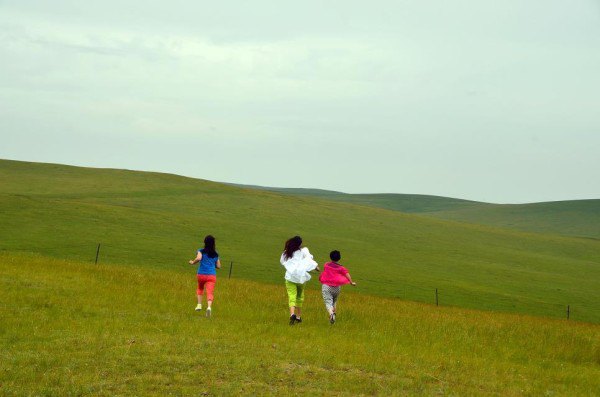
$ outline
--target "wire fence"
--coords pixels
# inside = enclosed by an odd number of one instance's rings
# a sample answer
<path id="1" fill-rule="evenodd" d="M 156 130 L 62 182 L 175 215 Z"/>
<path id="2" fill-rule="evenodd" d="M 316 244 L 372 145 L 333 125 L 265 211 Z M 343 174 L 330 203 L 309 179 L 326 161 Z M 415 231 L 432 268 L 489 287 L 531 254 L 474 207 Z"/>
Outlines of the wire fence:
<path id="1" fill-rule="evenodd" d="M 409 301 L 423 302 L 435 306 L 453 306 L 480 310 L 499 311 L 555 317 L 600 323 L 600 307 L 592 305 L 588 302 L 552 302 L 526 295 L 506 292 L 499 292 L 484 285 L 463 287 L 431 279 L 420 285 L 393 278 L 383 279 L 365 277 L 357 280 L 363 290 L 376 295 L 396 298 Z M 62 259 L 74 259 L 94 264 L 109 263 L 133 263 L 148 262 L 160 267 L 166 264 L 172 264 L 175 255 L 168 253 L 153 256 L 146 251 L 134 252 L 132 261 L 132 250 L 125 246 L 97 243 L 44 246 L 0 248 L 0 252 L 40 254 Z M 248 260 L 244 261 L 221 257 L 221 276 L 260 280 L 276 280 L 282 278 L 282 270 L 278 264 L 274 266 L 265 266 L 257 261 Z M 186 263 L 190 258 L 181 258 L 182 265 Z"/>

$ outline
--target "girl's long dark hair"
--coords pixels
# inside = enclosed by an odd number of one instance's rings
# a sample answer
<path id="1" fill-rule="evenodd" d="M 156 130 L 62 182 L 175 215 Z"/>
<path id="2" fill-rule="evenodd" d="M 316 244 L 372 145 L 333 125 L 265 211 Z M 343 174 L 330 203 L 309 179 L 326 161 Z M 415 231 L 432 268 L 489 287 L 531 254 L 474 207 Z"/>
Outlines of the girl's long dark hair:
<path id="1" fill-rule="evenodd" d="M 300 247 L 302 244 L 302 238 L 299 236 L 294 236 L 286 241 L 284 251 L 284 256 L 286 260 L 292 257 L 294 252 L 300 249 Z"/>
<path id="2" fill-rule="evenodd" d="M 209 235 L 205 237 L 204 242 L 204 252 L 209 258 L 213 258 L 217 256 L 218 255 L 216 251 L 215 244 L 215 238 L 211 235 Z"/>

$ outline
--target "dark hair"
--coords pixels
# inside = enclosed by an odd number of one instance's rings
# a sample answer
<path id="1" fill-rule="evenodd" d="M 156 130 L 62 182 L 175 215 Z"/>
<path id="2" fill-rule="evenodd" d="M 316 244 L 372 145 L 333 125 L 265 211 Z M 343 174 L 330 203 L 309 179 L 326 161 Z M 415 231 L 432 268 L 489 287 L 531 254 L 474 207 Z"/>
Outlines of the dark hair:
<path id="1" fill-rule="evenodd" d="M 211 258 L 218 256 L 215 246 L 215 238 L 211 235 L 207 235 L 204 240 L 204 248 L 203 253 L 207 254 L 208 257 Z"/>
<path id="2" fill-rule="evenodd" d="M 286 260 L 292 257 L 294 252 L 300 249 L 300 247 L 302 243 L 302 238 L 299 236 L 294 236 L 286 241 L 284 249 L 284 256 Z"/>
<path id="3" fill-rule="evenodd" d="M 339 261 L 341 259 L 341 255 L 339 251 L 335 250 L 330 252 L 330 259 L 335 262 Z"/>

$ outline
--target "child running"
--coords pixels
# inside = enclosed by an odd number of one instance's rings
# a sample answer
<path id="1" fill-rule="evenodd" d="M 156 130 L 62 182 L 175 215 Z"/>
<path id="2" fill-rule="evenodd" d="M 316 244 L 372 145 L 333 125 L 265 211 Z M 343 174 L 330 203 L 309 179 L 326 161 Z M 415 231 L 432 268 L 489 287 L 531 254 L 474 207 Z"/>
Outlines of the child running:
<path id="1" fill-rule="evenodd" d="M 285 278 L 285 283 L 289 301 L 290 315 L 289 324 L 302 323 L 301 314 L 301 310 L 304 299 L 304 284 L 312 277 L 308 272 L 315 269 L 319 270 L 317 262 L 315 262 L 307 247 L 301 247 L 302 241 L 301 236 L 295 236 L 286 241 L 284 251 L 281 256 L 280 261 L 281 265 L 286 269 Z"/>
<path id="2" fill-rule="evenodd" d="M 206 317 L 210 317 L 212 312 L 212 303 L 214 299 L 214 291 L 216 280 L 216 269 L 220 269 L 221 265 L 219 257 L 215 247 L 215 238 L 211 235 L 207 235 L 204 240 L 204 248 L 197 251 L 197 255 L 195 259 L 189 261 L 190 266 L 199 262 L 200 264 L 197 271 L 197 279 L 198 283 L 197 294 L 197 299 L 198 303 L 195 309 L 197 311 L 202 311 L 202 297 L 205 289 L 206 290 L 207 302 Z"/>
<path id="3" fill-rule="evenodd" d="M 329 318 L 330 324 L 334 324 L 336 320 L 336 306 L 341 290 L 341 285 L 350 284 L 356 287 L 356 283 L 352 281 L 352 279 L 347 269 L 338 263 L 341 259 L 341 255 L 339 251 L 335 250 L 330 253 L 331 262 L 324 264 L 323 272 L 320 274 L 319 280 L 322 284 L 322 294 L 326 308 L 329 314 Z"/>

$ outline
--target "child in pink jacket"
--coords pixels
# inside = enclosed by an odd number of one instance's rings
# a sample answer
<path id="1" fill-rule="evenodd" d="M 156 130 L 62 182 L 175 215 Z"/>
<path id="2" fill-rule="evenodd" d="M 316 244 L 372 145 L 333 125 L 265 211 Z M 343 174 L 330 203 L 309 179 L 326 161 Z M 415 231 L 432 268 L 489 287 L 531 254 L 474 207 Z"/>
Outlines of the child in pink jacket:
<path id="1" fill-rule="evenodd" d="M 329 314 L 329 320 L 331 324 L 334 324 L 336 320 L 336 306 L 342 285 L 349 284 L 356 286 L 356 283 L 352 281 L 352 279 L 347 269 L 338 263 L 341 258 L 341 255 L 339 251 L 335 250 L 330 253 L 331 262 L 326 263 L 322 272 L 320 275 L 319 280 L 322 284 L 322 294 L 326 308 Z"/>

